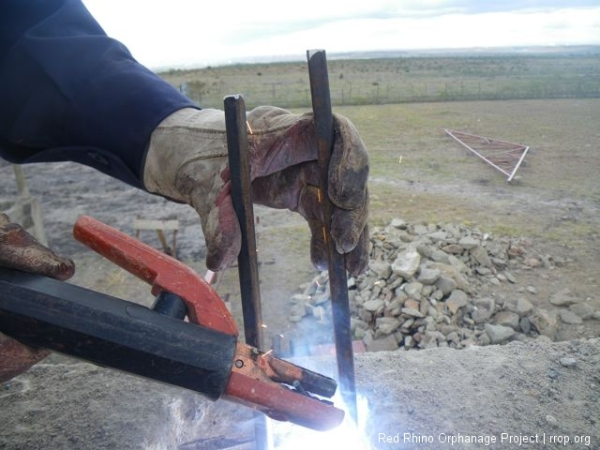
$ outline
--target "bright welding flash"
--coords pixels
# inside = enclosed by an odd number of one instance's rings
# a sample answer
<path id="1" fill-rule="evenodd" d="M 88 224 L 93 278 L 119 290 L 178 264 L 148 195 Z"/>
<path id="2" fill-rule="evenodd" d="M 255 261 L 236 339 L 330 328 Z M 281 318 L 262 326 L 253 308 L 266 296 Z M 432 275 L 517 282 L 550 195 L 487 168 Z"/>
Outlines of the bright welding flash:
<path id="1" fill-rule="evenodd" d="M 361 423 L 356 425 L 347 413 L 344 422 L 334 429 L 329 431 L 323 432 L 316 431 L 301 427 L 285 422 L 281 422 L 271 421 L 271 429 L 273 433 L 272 446 L 269 450 L 304 450 L 308 448 L 317 449 L 322 449 L 343 448 L 346 450 L 369 450 L 371 447 L 368 441 L 365 431 L 365 426 L 368 416 L 368 400 L 364 397 L 358 394 L 357 399 L 358 416 Z M 337 394 L 334 403 L 339 406 L 343 403 Z"/>

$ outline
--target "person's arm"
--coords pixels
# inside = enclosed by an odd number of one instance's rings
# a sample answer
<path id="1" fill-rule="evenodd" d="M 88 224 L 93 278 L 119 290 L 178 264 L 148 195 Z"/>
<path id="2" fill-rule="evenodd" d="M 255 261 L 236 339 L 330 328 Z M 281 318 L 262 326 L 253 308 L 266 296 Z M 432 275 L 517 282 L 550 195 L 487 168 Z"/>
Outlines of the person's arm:
<path id="1" fill-rule="evenodd" d="M 79 0 L 3 0 L 0 6 L 0 87 L 0 154 L 3 158 L 15 163 L 59 161 L 73 161 L 88 165 L 134 186 L 143 188 L 142 175 L 145 154 L 152 131 L 164 118 L 181 108 L 197 108 L 194 104 L 169 84 L 136 61 L 122 43 L 108 37 Z"/>
<path id="2" fill-rule="evenodd" d="M 83 163 L 140 188 L 193 206 L 199 214 L 208 250 L 207 265 L 214 271 L 232 264 L 239 251 L 241 236 L 229 194 L 229 186 L 224 115 L 222 111 L 200 110 L 171 86 L 135 61 L 123 45 L 107 37 L 79 0 L 53 0 L 38 13 L 42 0 L 4 0 L 3 21 L 10 21 L 11 7 L 17 24 L 0 48 L 0 86 L 0 150 L 5 158 L 15 162 L 72 161 Z M 323 268 L 326 248 L 320 224 L 320 199 L 316 148 L 311 115 L 294 115 L 279 108 L 262 107 L 249 112 L 248 120 L 254 132 L 250 137 L 254 148 L 250 163 L 255 201 L 267 206 L 297 211 L 308 221 L 312 232 L 311 252 L 315 265 Z M 353 124 L 343 116 L 336 116 L 334 149 L 329 170 L 328 195 L 334 205 L 332 213 L 332 236 L 338 251 L 347 255 L 346 266 L 353 274 L 361 273 L 368 263 L 368 196 L 367 187 L 369 163 L 367 152 Z M 32 16 L 16 14 L 29 6 Z"/>

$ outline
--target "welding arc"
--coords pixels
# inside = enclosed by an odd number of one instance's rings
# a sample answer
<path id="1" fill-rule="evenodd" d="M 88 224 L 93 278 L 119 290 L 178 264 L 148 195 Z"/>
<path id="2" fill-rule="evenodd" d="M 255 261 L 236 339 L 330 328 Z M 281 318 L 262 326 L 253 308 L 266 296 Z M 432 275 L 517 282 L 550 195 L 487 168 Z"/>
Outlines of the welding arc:
<path id="1" fill-rule="evenodd" d="M 325 50 L 308 50 L 307 54 L 314 123 L 318 152 L 318 162 L 320 174 L 319 198 L 324 199 L 321 203 L 324 218 L 323 229 L 323 234 L 327 248 L 329 272 L 329 283 L 331 300 L 340 393 L 350 416 L 357 422 L 357 413 L 354 366 L 347 278 L 344 255 L 338 253 L 331 237 L 331 203 L 327 198 L 329 165 L 333 148 L 333 117 L 330 96 Z"/>

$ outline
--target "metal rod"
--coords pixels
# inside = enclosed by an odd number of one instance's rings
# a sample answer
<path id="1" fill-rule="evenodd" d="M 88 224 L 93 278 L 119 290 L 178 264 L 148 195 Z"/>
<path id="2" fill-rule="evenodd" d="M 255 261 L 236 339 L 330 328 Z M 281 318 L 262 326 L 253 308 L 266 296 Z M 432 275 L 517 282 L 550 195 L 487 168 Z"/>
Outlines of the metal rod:
<path id="1" fill-rule="evenodd" d="M 338 253 L 332 240 L 330 231 L 331 223 L 331 205 L 328 199 L 328 182 L 329 164 L 333 147 L 334 128 L 325 50 L 308 50 L 307 54 L 314 122 L 318 152 L 318 161 L 320 173 L 320 187 L 324 221 L 323 226 L 328 255 L 329 277 L 329 285 L 332 304 L 332 312 L 340 393 L 350 416 L 357 422 L 356 390 L 355 385 L 354 362 L 350 321 L 350 309 L 344 256 Z"/>
<path id="2" fill-rule="evenodd" d="M 260 296 L 256 240 L 255 234 L 248 141 L 246 127 L 246 116 L 245 103 L 241 95 L 225 96 L 224 105 L 231 186 L 232 202 L 240 225 L 242 241 L 240 253 L 238 257 L 238 268 L 244 327 L 245 342 L 258 349 L 262 349 L 262 316 Z M 254 416 L 256 450 L 265 450 L 269 448 L 268 425 L 265 416 L 257 412 Z"/>
<path id="3" fill-rule="evenodd" d="M 260 349 L 262 344 L 261 333 L 262 319 L 259 284 L 256 242 L 255 235 L 248 146 L 245 104 L 241 95 L 234 95 L 225 97 L 224 103 L 231 184 L 231 195 L 234 208 L 240 225 L 242 240 L 241 249 L 238 259 L 238 266 L 243 314 L 245 339 L 246 343 Z"/>

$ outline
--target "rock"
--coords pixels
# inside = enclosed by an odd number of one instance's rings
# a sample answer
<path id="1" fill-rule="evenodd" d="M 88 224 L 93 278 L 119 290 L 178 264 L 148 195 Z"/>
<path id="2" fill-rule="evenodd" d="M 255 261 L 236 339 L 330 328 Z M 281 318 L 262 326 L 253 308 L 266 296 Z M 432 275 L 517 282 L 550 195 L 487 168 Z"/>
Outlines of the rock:
<path id="1" fill-rule="evenodd" d="M 419 267 L 421 257 L 419 253 L 414 249 L 409 249 L 398 255 L 398 256 L 392 265 L 393 272 L 401 276 L 406 279 L 412 278 L 415 274 Z"/>
<path id="2" fill-rule="evenodd" d="M 417 310 L 420 310 L 420 302 L 414 299 L 407 299 L 404 303 L 403 307 Z"/>
<path id="3" fill-rule="evenodd" d="M 486 249 L 482 247 L 476 247 L 472 249 L 471 248 L 470 253 L 480 265 L 487 267 L 493 267 L 492 261 L 491 260 L 488 254 Z"/>
<path id="4" fill-rule="evenodd" d="M 564 357 L 560 359 L 560 364 L 565 367 L 572 367 L 576 366 L 577 362 L 577 360 L 571 357 Z"/>
<path id="5" fill-rule="evenodd" d="M 545 421 L 550 425 L 554 427 L 557 427 L 558 425 L 558 421 L 554 416 L 550 415 L 546 415 L 545 417 Z"/>
<path id="6" fill-rule="evenodd" d="M 451 278 L 445 275 L 441 275 L 435 284 L 436 288 L 442 292 L 444 297 L 452 292 L 458 287 L 456 282 Z"/>
<path id="7" fill-rule="evenodd" d="M 351 330 L 364 329 L 365 331 L 368 327 L 368 324 L 363 321 L 359 319 L 353 318 L 351 318 Z"/>
<path id="8" fill-rule="evenodd" d="M 531 302 L 524 298 L 519 298 L 516 303 L 514 311 L 515 312 L 521 317 L 523 317 L 529 314 L 534 308 L 533 304 Z"/>
<path id="9" fill-rule="evenodd" d="M 390 278 L 392 271 L 391 265 L 389 262 L 381 261 L 370 261 L 369 265 L 369 269 L 376 273 L 379 278 L 386 280 Z"/>
<path id="10" fill-rule="evenodd" d="M 424 235 L 428 233 L 429 233 L 429 229 L 427 225 L 417 224 L 413 226 L 413 233 L 417 235 Z"/>
<path id="11" fill-rule="evenodd" d="M 466 292 L 470 291 L 471 287 L 466 277 L 462 274 L 460 269 L 450 264 L 446 264 L 437 262 L 432 262 L 429 267 L 435 269 L 439 270 L 443 273 L 440 279 L 445 276 L 449 277 L 455 282 L 457 287 L 462 290 Z"/>
<path id="12" fill-rule="evenodd" d="M 491 269 L 484 267 L 479 266 L 479 267 L 476 268 L 476 272 L 480 275 L 485 276 L 491 275 L 492 273 Z"/>
<path id="13" fill-rule="evenodd" d="M 448 254 L 460 255 L 464 250 L 465 249 L 461 246 L 457 244 L 449 244 L 442 247 L 441 250 Z"/>
<path id="14" fill-rule="evenodd" d="M 457 290 L 452 291 L 452 293 L 445 303 L 448 308 L 452 314 L 456 314 L 459 309 L 467 305 L 468 301 L 468 297 L 465 292 L 457 289 Z"/>
<path id="15" fill-rule="evenodd" d="M 586 303 L 577 303 L 570 306 L 569 310 L 582 319 L 588 319 L 592 318 L 595 312 L 594 308 L 590 305 Z"/>
<path id="16" fill-rule="evenodd" d="M 403 219 L 397 218 L 393 218 L 390 224 L 390 226 L 398 229 L 405 229 L 407 228 L 407 224 Z"/>
<path id="17" fill-rule="evenodd" d="M 556 313 L 551 313 L 540 309 L 538 309 L 528 316 L 529 320 L 534 329 L 541 335 L 548 337 L 551 341 L 555 340 L 557 329 L 557 317 Z"/>
<path id="18" fill-rule="evenodd" d="M 376 319 L 376 326 L 377 330 L 381 332 L 382 334 L 387 335 L 391 334 L 397 329 L 401 326 L 401 322 L 397 319 L 392 317 L 382 317 Z"/>
<path id="19" fill-rule="evenodd" d="M 515 284 L 517 283 L 517 281 L 515 277 L 510 272 L 506 271 L 505 270 L 504 274 L 509 282 Z"/>
<path id="20" fill-rule="evenodd" d="M 562 321 L 567 324 L 578 325 L 583 323 L 583 319 L 572 312 L 568 310 L 563 310 L 559 312 L 559 316 Z"/>
<path id="21" fill-rule="evenodd" d="M 572 295 L 569 289 L 566 288 L 554 294 L 550 299 L 550 303 L 556 306 L 570 306 L 574 304 L 579 302 L 579 300 L 572 297 Z"/>
<path id="22" fill-rule="evenodd" d="M 485 324 L 484 328 L 489 337 L 492 344 L 499 344 L 505 342 L 509 339 L 515 334 L 515 330 L 509 327 L 499 325 Z"/>
<path id="23" fill-rule="evenodd" d="M 401 312 L 409 316 L 419 318 L 423 318 L 424 316 L 419 310 L 411 308 L 402 308 Z"/>
<path id="24" fill-rule="evenodd" d="M 540 267 L 542 263 L 541 263 L 540 259 L 534 258 L 527 258 L 526 260 L 525 258 L 524 264 L 532 268 L 536 268 Z"/>
<path id="25" fill-rule="evenodd" d="M 328 291 L 323 293 L 313 295 L 311 300 L 312 304 L 317 305 L 319 305 L 330 301 L 330 294 Z"/>
<path id="26" fill-rule="evenodd" d="M 391 316 L 395 316 L 399 315 L 402 307 L 402 303 L 397 299 L 393 299 L 385 308 L 385 312 L 386 314 Z"/>
<path id="27" fill-rule="evenodd" d="M 600 320 L 600 311 L 597 311 L 593 314 L 592 318 L 596 320 Z"/>
<path id="28" fill-rule="evenodd" d="M 363 307 L 366 311 L 377 314 L 378 313 L 384 310 L 385 303 L 383 300 L 379 299 L 372 299 L 374 300 L 369 300 L 365 302 L 364 301 Z"/>
<path id="29" fill-rule="evenodd" d="M 371 352 L 386 351 L 393 351 L 398 349 L 398 344 L 395 337 L 392 334 L 383 338 L 370 340 L 366 345 L 367 351 Z"/>
<path id="30" fill-rule="evenodd" d="M 311 299 L 311 295 L 301 294 L 296 294 L 291 297 L 292 302 L 302 304 L 308 303 Z"/>
<path id="31" fill-rule="evenodd" d="M 434 269 L 420 268 L 419 275 L 416 280 L 420 283 L 428 286 L 433 284 L 439 279 L 442 274 L 438 269 Z"/>
<path id="32" fill-rule="evenodd" d="M 449 259 L 450 255 L 441 250 L 435 249 L 430 257 L 430 259 L 436 262 L 446 264 L 450 264 L 450 260 Z"/>
<path id="33" fill-rule="evenodd" d="M 424 258 L 425 258 L 429 259 L 433 253 L 435 249 L 435 248 L 430 245 L 426 245 L 421 243 L 417 245 L 416 249 L 419 254 Z"/>
<path id="34" fill-rule="evenodd" d="M 527 286 L 526 291 L 534 295 L 537 295 L 537 289 L 533 286 Z"/>
<path id="35" fill-rule="evenodd" d="M 469 268 L 459 259 L 456 257 L 452 255 L 451 254 L 448 258 L 449 264 L 461 273 L 465 273 L 469 272 Z"/>
<path id="36" fill-rule="evenodd" d="M 526 334 L 529 334 L 531 330 L 531 323 L 527 317 L 524 317 L 520 319 L 519 324 L 520 329 Z"/>
<path id="37" fill-rule="evenodd" d="M 300 317 L 300 318 L 304 317 L 307 313 L 307 308 L 305 303 L 300 302 L 293 305 L 292 306 L 290 310 L 290 320 L 292 320 L 291 317 Z"/>
<path id="38" fill-rule="evenodd" d="M 478 324 L 488 321 L 494 313 L 495 309 L 495 301 L 491 298 L 482 298 L 474 301 L 475 309 L 471 313 L 471 318 Z"/>
<path id="39" fill-rule="evenodd" d="M 419 282 L 410 282 L 405 285 L 404 290 L 407 294 L 410 297 L 414 299 L 419 300 L 421 299 L 421 291 L 424 285 Z"/>
<path id="40" fill-rule="evenodd" d="M 373 314 L 370 312 L 363 309 L 360 309 L 358 312 L 358 317 L 363 321 L 369 323 L 371 322 L 373 318 Z"/>
<path id="41" fill-rule="evenodd" d="M 466 237 L 461 238 L 458 243 L 462 248 L 466 250 L 470 250 L 479 246 L 480 245 L 480 241 L 470 236 L 466 236 Z"/>
<path id="42" fill-rule="evenodd" d="M 493 320 L 495 324 L 511 328 L 517 331 L 520 327 L 520 318 L 518 314 L 510 311 L 501 311 L 496 313 Z M 522 330 L 527 334 L 529 331 Z"/>
<path id="43" fill-rule="evenodd" d="M 448 237 L 448 233 L 445 231 L 442 230 L 431 233 L 426 236 L 433 242 L 445 241 Z"/>

